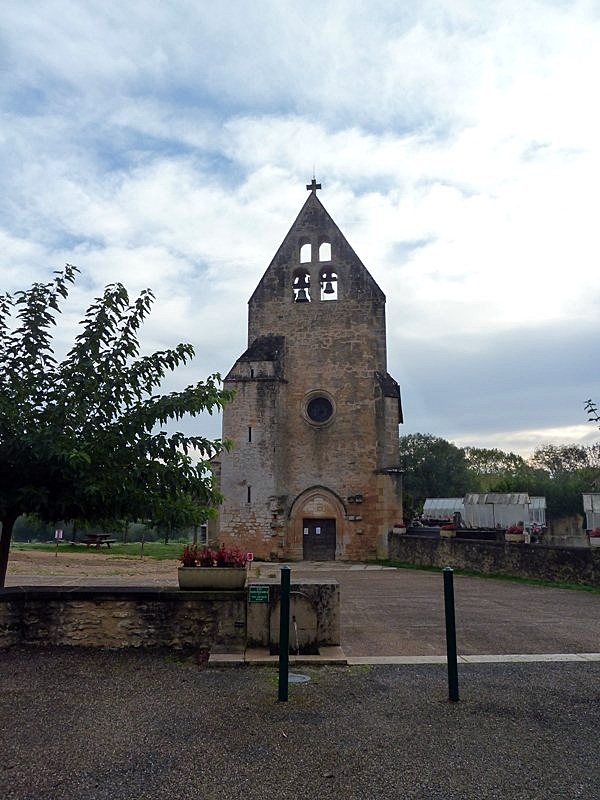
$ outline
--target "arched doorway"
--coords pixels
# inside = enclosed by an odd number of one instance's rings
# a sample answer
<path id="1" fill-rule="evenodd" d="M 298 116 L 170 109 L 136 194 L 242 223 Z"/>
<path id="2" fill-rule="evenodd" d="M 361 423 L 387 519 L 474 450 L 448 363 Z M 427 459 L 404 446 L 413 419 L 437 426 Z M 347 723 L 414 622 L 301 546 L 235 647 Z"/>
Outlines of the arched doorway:
<path id="1" fill-rule="evenodd" d="M 323 487 L 312 487 L 298 496 L 292 505 L 290 514 L 291 548 L 297 557 L 304 560 L 319 561 L 334 560 L 340 557 L 343 552 L 345 511 L 342 501 L 331 491 Z"/>

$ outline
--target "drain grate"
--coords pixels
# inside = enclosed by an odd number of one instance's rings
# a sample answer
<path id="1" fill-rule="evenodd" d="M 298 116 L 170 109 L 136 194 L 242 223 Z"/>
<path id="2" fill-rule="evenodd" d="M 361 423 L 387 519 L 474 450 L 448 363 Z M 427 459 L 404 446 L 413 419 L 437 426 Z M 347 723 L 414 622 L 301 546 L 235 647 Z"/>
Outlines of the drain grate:
<path id="1" fill-rule="evenodd" d="M 310 677 L 306 675 L 297 673 L 288 673 L 288 683 L 305 683 L 310 681 Z"/>

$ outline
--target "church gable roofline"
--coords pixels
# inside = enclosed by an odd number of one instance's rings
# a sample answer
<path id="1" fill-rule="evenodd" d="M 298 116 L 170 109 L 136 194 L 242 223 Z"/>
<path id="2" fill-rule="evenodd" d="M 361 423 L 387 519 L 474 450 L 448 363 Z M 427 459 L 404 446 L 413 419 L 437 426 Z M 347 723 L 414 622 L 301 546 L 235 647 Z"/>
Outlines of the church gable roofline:
<path id="1" fill-rule="evenodd" d="M 306 186 L 312 190 L 250 298 L 250 304 L 261 297 L 268 281 L 272 290 L 273 284 L 284 293 L 287 289 L 283 267 L 290 266 L 299 268 L 310 263 L 302 264 L 300 257 L 300 249 L 304 243 L 318 248 L 322 244 L 329 243 L 332 249 L 331 260 L 319 261 L 324 266 L 331 265 L 332 269 L 340 269 L 351 274 L 344 276 L 347 281 L 350 277 L 358 292 L 365 288 L 381 302 L 385 304 L 385 295 L 349 243 L 339 228 L 316 195 L 316 189 L 321 186 L 313 180 L 313 185 Z M 277 270 L 277 277 L 269 274 Z M 312 258 L 311 262 L 315 264 L 317 258 Z"/>

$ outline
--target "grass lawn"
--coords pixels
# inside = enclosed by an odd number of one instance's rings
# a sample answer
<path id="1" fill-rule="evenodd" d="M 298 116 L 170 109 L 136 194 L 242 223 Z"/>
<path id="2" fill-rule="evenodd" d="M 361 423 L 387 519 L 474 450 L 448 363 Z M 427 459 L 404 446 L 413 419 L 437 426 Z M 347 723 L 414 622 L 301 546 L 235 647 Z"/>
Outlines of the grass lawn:
<path id="1" fill-rule="evenodd" d="M 82 553 L 138 558 L 141 554 L 141 543 L 137 542 L 125 544 L 119 543 L 111 545 L 110 549 L 106 547 L 97 548 L 93 546 L 89 547 L 82 544 L 74 544 L 64 541 L 59 544 L 59 552 Z M 144 556 L 160 560 L 177 559 L 183 550 L 184 543 L 180 542 L 170 543 L 166 545 L 162 542 L 145 542 L 144 547 Z M 57 546 L 53 543 L 30 543 L 14 542 L 10 545 L 12 550 L 55 552 Z"/>
<path id="2" fill-rule="evenodd" d="M 577 583 L 546 579 L 531 578 L 500 573 L 486 573 L 470 570 L 458 568 L 452 569 L 456 575 L 506 581 L 511 582 L 555 588 L 570 589 L 595 593 L 600 593 L 600 587 L 585 583 Z M 415 565 L 409 562 L 386 559 L 379 559 L 369 562 L 380 564 L 384 566 L 391 566 L 399 568 L 442 573 L 442 567 L 429 565 Z"/>

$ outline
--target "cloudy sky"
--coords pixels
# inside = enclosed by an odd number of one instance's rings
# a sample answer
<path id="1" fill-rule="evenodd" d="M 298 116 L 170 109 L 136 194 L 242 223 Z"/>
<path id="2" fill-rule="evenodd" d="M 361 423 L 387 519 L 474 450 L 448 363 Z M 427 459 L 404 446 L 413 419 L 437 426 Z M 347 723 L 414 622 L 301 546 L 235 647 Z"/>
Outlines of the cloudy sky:
<path id="1" fill-rule="evenodd" d="M 600 435 L 585 419 L 583 400 L 600 396 L 600 284 L 597 193 L 600 182 L 600 5 L 566 0 L 324 1 L 257 0 L 253 2 L 31 0 L 3 4 L 0 49 L 1 110 L 0 137 L 0 291 L 24 288 L 69 261 L 83 270 L 59 331 L 59 346 L 67 342 L 85 305 L 107 282 L 122 280 L 132 293 L 150 285 L 158 298 L 143 338 L 147 350 L 191 340 L 198 353 L 192 365 L 172 379 L 170 389 L 228 369 L 246 346 L 246 302 L 303 203 L 314 167 L 323 187 L 320 198 L 387 296 L 389 370 L 401 384 L 406 422 L 400 432 L 430 432 L 460 443 L 528 452 L 544 442 L 594 442 Z M 204 433 L 219 435 L 218 421 L 206 419 Z"/>

